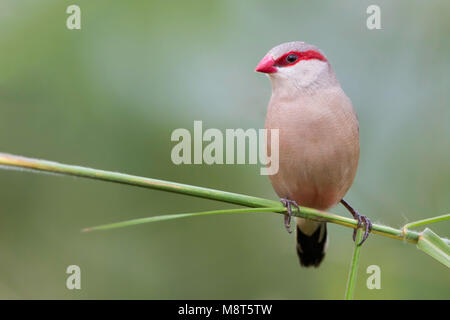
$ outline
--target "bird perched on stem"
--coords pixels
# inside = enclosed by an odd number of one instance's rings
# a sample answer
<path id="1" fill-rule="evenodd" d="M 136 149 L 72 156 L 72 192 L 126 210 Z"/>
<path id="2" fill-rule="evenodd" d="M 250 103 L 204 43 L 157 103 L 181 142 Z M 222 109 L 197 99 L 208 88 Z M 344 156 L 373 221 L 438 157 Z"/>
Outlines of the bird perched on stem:
<path id="1" fill-rule="evenodd" d="M 322 210 L 326 210 L 340 203 L 344 205 L 358 222 L 358 227 L 364 225 L 365 231 L 363 239 L 359 245 L 366 240 L 371 229 L 371 221 L 366 217 L 361 215 L 343 199 L 353 182 L 357 169 L 359 157 L 359 125 L 351 101 L 343 91 L 328 60 L 322 51 L 315 46 L 302 42 L 295 41 L 279 45 L 271 49 L 258 64 L 255 71 L 265 73 L 269 76 L 272 86 L 272 94 L 269 104 L 265 125 L 266 129 L 279 129 L 279 171 L 270 177 L 272 185 L 288 212 L 285 216 L 285 225 L 290 233 L 290 220 L 293 208 L 299 209 L 298 205 Z M 297 233 L 297 251 L 301 265 L 318 267 L 323 259 L 327 245 L 327 234 L 326 223 L 295 217 Z M 271 150 L 271 139 L 267 138 L 267 149 Z M 354 241 L 357 229 L 352 236 Z"/>

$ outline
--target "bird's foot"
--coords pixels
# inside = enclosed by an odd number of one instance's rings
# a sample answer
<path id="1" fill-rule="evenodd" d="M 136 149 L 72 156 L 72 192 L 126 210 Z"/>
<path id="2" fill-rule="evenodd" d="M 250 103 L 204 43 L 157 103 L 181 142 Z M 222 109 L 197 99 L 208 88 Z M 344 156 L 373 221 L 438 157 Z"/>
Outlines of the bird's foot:
<path id="1" fill-rule="evenodd" d="M 280 200 L 283 205 L 287 210 L 287 214 L 284 217 L 284 221 L 285 227 L 288 232 L 288 233 L 292 233 L 292 230 L 290 229 L 292 213 L 292 206 L 293 206 L 298 210 L 296 211 L 300 212 L 300 209 L 298 205 L 295 201 L 287 199 L 288 198 L 281 198 Z"/>
<path id="2" fill-rule="evenodd" d="M 359 246 L 367 239 L 372 229 L 372 223 L 370 219 L 365 216 L 358 214 L 355 218 L 358 222 L 357 228 L 355 230 L 354 228 L 353 237 L 353 241 L 357 241 L 356 240 L 357 229 L 363 225 L 363 223 L 365 227 L 363 237 L 361 241 L 358 245 Z"/>
<path id="3" fill-rule="evenodd" d="M 357 228 L 354 229 L 353 236 L 353 241 L 356 241 L 356 236 L 358 228 L 360 228 L 364 223 L 364 234 L 362 239 L 358 245 L 359 246 L 363 244 L 368 237 L 372 229 L 372 223 L 371 221 L 368 217 L 361 215 L 343 199 L 342 198 L 341 202 L 344 206 L 352 215 L 357 221 Z"/>

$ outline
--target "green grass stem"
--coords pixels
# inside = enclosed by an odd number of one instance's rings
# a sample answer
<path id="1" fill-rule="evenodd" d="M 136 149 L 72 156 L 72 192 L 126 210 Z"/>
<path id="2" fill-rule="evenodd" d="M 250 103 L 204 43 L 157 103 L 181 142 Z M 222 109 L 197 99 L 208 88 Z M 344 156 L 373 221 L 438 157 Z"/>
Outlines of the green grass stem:
<path id="1" fill-rule="evenodd" d="M 356 285 L 357 275 L 359 265 L 359 261 L 360 251 L 362 246 L 358 245 L 361 241 L 363 237 L 364 231 L 361 227 L 357 229 L 356 239 L 354 243 L 354 247 L 353 254 L 350 267 L 345 296 L 345 300 L 353 300 Z"/>

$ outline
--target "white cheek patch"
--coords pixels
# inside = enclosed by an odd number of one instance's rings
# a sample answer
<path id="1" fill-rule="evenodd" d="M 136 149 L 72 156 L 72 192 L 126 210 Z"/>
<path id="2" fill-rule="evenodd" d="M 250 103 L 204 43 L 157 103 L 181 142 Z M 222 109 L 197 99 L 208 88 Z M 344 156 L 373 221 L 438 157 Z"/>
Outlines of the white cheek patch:
<path id="1" fill-rule="evenodd" d="M 318 79 L 320 75 L 327 67 L 327 63 L 319 60 L 305 60 L 307 61 L 302 61 L 290 67 L 285 67 L 281 72 L 285 73 L 288 79 L 290 79 L 295 82 L 296 87 L 307 87 L 313 83 Z"/>

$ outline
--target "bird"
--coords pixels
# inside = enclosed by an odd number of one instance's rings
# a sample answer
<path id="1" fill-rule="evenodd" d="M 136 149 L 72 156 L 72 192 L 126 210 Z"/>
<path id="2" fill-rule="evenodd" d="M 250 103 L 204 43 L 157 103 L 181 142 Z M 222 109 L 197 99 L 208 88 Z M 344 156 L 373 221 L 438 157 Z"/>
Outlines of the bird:
<path id="1" fill-rule="evenodd" d="M 269 50 L 256 67 L 255 71 L 267 74 L 271 82 L 272 92 L 267 111 L 265 126 L 267 133 L 266 143 L 268 152 L 275 146 L 271 145 L 270 133 L 274 128 L 279 130 L 279 171 L 269 176 L 272 186 L 287 210 L 285 217 L 285 226 L 290 234 L 290 223 L 293 208 L 300 211 L 299 205 L 320 210 L 327 210 L 341 203 L 356 218 L 358 228 L 364 226 L 364 236 L 358 246 L 366 240 L 372 228 L 372 223 L 367 217 L 359 214 L 344 198 L 353 183 L 357 170 L 360 151 L 358 119 L 350 99 L 343 90 L 327 57 L 317 46 L 300 41 L 294 41 L 281 44 Z M 327 223 L 296 217 L 296 249 L 300 264 L 305 267 L 318 267 L 323 260 L 328 244 Z M 356 229 L 354 229 L 353 240 L 355 242 Z"/>

